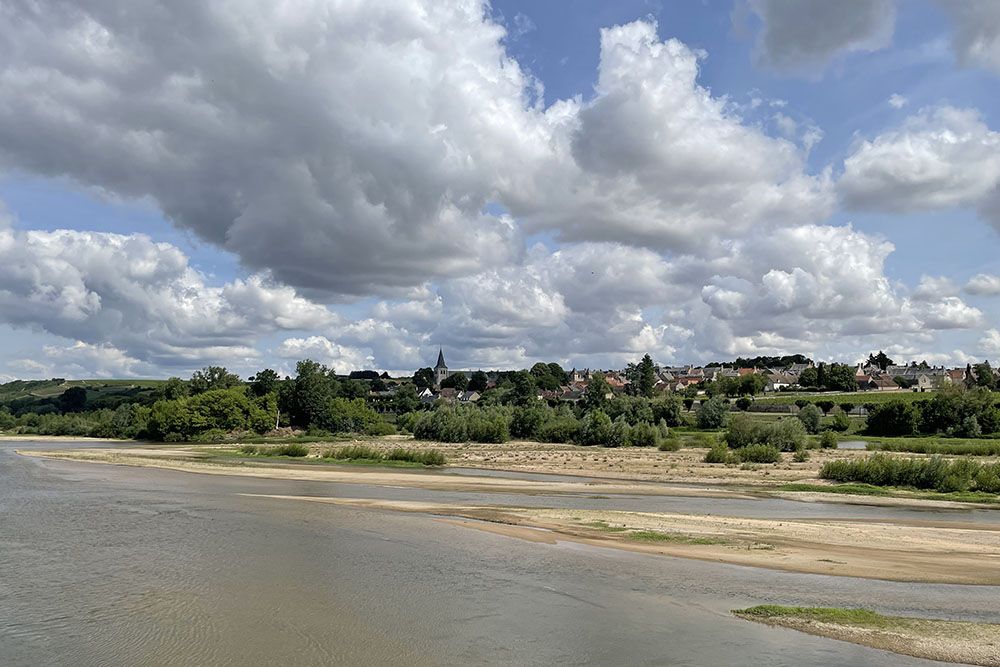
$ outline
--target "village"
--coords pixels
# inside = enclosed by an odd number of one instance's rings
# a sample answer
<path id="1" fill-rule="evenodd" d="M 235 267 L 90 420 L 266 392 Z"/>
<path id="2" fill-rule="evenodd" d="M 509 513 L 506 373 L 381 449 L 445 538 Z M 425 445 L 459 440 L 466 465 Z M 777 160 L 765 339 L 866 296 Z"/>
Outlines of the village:
<path id="1" fill-rule="evenodd" d="M 893 393 L 932 392 L 949 385 L 972 386 L 978 381 L 972 364 L 955 368 L 929 365 L 925 363 L 897 364 L 880 352 L 878 358 L 874 354 L 865 362 L 853 365 L 807 361 L 780 365 L 743 367 L 723 364 L 667 366 L 654 365 L 654 393 L 673 392 L 691 400 L 715 394 L 746 395 L 819 392 L 842 393 L 862 392 Z M 485 392 L 498 386 L 513 371 L 452 370 L 447 368 L 442 349 L 433 368 L 425 369 L 424 383 L 419 370 L 414 377 L 418 399 L 422 405 L 429 406 L 440 402 L 448 404 L 475 404 L 482 398 Z M 576 403 L 582 400 L 592 379 L 599 374 L 610 389 L 608 395 L 632 393 L 633 373 L 628 369 L 573 369 L 563 372 L 563 380 L 556 388 L 535 387 L 537 398 L 551 404 Z M 376 406 L 393 398 L 401 386 L 408 384 L 409 378 L 392 378 L 385 374 L 380 377 L 388 382 L 370 392 L 370 401 Z M 1000 369 L 993 369 L 988 362 L 976 366 L 988 368 L 996 384 L 1000 377 Z M 360 378 L 374 372 L 355 372 L 351 376 Z M 529 373 L 539 366 L 550 368 L 554 365 L 538 364 Z M 739 381 L 752 376 L 753 382 Z M 831 379 L 825 382 L 824 371 Z"/>

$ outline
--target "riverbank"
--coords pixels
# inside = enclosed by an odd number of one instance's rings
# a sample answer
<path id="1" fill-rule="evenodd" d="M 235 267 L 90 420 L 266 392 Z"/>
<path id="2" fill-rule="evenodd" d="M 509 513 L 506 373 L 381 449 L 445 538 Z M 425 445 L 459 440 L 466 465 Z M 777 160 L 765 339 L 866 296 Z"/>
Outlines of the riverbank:
<path id="1" fill-rule="evenodd" d="M 919 658 L 990 667 L 1000 667 L 1000 625 L 880 615 L 867 610 L 856 609 L 785 607 L 770 605 L 733 611 L 737 617 L 769 625 L 793 629 L 814 635 L 836 639 Z"/>

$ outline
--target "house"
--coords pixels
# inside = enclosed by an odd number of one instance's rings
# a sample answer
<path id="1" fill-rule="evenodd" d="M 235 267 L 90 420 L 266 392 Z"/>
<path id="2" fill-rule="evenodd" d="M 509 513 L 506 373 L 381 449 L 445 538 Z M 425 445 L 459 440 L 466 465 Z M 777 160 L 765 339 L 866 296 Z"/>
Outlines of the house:
<path id="1" fill-rule="evenodd" d="M 482 396 L 476 391 L 465 391 L 457 395 L 458 402 L 464 404 L 474 403 L 478 401 Z"/>
<path id="2" fill-rule="evenodd" d="M 796 377 L 786 373 L 770 373 L 767 375 L 768 381 L 764 388 L 764 392 L 771 392 L 778 391 L 784 388 L 796 385 L 798 381 Z"/>

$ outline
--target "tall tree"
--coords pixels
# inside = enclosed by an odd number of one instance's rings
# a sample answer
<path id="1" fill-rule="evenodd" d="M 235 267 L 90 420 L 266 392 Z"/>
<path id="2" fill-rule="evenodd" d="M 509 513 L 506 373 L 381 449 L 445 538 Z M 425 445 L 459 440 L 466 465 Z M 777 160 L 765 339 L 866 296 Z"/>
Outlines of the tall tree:
<path id="1" fill-rule="evenodd" d="M 650 398 L 653 396 L 653 391 L 655 383 L 655 367 L 649 354 L 646 353 L 638 365 L 638 394 L 645 397 Z"/>
<path id="2" fill-rule="evenodd" d="M 876 354 L 870 354 L 867 361 L 868 365 L 873 365 L 879 368 L 880 370 L 885 371 L 887 367 L 894 364 L 893 360 L 887 356 L 881 349 L 876 356 Z"/>
<path id="3" fill-rule="evenodd" d="M 471 376 L 469 381 L 468 388 L 471 391 L 482 392 L 487 389 L 489 380 L 488 379 L 487 374 L 480 370 L 476 370 Z"/>
<path id="4" fill-rule="evenodd" d="M 240 377 L 229 372 L 225 367 L 217 366 L 208 366 L 194 373 L 189 384 L 191 394 L 194 395 L 217 389 L 226 389 L 238 386 L 242 384 Z"/>
<path id="5" fill-rule="evenodd" d="M 256 396 L 264 396 L 273 392 L 276 390 L 279 377 L 277 373 L 271 369 L 263 369 L 250 378 L 250 388 L 252 393 Z"/>
<path id="6" fill-rule="evenodd" d="M 428 367 L 421 368 L 416 371 L 413 378 L 414 385 L 419 389 L 430 388 L 434 386 L 434 370 Z"/>

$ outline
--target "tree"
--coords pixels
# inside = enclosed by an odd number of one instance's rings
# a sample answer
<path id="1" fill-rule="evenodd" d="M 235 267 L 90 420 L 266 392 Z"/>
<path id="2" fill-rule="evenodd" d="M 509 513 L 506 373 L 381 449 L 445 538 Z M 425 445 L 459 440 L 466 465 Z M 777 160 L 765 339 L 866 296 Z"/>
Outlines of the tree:
<path id="1" fill-rule="evenodd" d="M 242 385 L 242 380 L 236 375 L 228 372 L 226 368 L 218 366 L 209 366 L 197 371 L 193 374 L 189 384 L 190 392 L 193 395 L 216 389 L 226 389 Z"/>
<path id="2" fill-rule="evenodd" d="M 391 404 L 393 412 L 397 414 L 404 414 L 416 410 L 419 406 L 419 400 L 414 385 L 410 384 L 404 384 L 399 386 L 392 398 Z"/>
<path id="3" fill-rule="evenodd" d="M 160 393 L 163 399 L 168 400 L 173 400 L 188 396 L 189 389 L 186 383 L 178 377 L 170 377 L 160 389 Z"/>
<path id="4" fill-rule="evenodd" d="M 584 419 L 579 438 L 581 445 L 601 445 L 608 444 L 612 437 L 612 432 L 613 424 L 609 416 L 599 409 L 594 409 L 588 413 Z"/>
<path id="5" fill-rule="evenodd" d="M 482 393 L 488 388 L 488 376 L 482 371 L 477 369 L 471 376 L 468 385 L 468 390 Z"/>
<path id="6" fill-rule="evenodd" d="M 531 367 L 530 373 L 534 379 L 536 386 L 540 389 L 548 391 L 556 390 L 562 383 L 563 378 L 558 375 L 553 376 L 551 367 L 547 363 L 538 362 Z"/>
<path id="7" fill-rule="evenodd" d="M 59 398 L 59 407 L 61 412 L 66 413 L 84 411 L 87 401 L 87 390 L 83 387 L 70 387 L 63 392 Z"/>
<path id="8" fill-rule="evenodd" d="M 800 409 L 796 415 L 808 432 L 814 434 L 819 431 L 821 417 L 819 408 L 815 405 L 809 404 Z"/>
<path id="9" fill-rule="evenodd" d="M 649 354 L 645 354 L 638 365 L 638 382 L 637 391 L 638 395 L 648 398 L 652 398 L 655 381 L 655 367 Z"/>
<path id="10" fill-rule="evenodd" d="M 724 424 L 728 410 L 728 406 L 723 402 L 721 398 L 714 397 L 702 403 L 697 414 L 697 424 L 699 428 L 706 429 L 714 429 L 721 428 Z"/>
<path id="11" fill-rule="evenodd" d="M 884 352 L 880 350 L 877 355 L 873 354 L 870 354 L 867 360 L 867 365 L 873 365 L 879 368 L 880 370 L 885 371 L 887 367 L 894 364 L 893 360 L 887 356 Z"/>
<path id="12" fill-rule="evenodd" d="M 567 382 L 568 376 L 567 372 L 562 368 L 560 364 L 551 361 L 548 365 L 550 376 L 557 379 L 560 387 Z"/>
<path id="13" fill-rule="evenodd" d="M 435 382 L 434 371 L 428 367 L 417 369 L 414 375 L 413 380 L 414 385 L 419 389 L 432 388 Z"/>
<path id="14" fill-rule="evenodd" d="M 848 402 L 843 402 L 838 405 L 843 412 L 843 413 L 849 415 L 854 409 L 856 407 L 854 403 Z"/>
<path id="15" fill-rule="evenodd" d="M 460 392 L 465 391 L 468 386 L 469 381 L 463 372 L 456 372 L 441 381 L 441 388 L 453 388 Z"/>
<path id="16" fill-rule="evenodd" d="M 682 401 L 674 394 L 666 394 L 650 402 L 650 407 L 652 411 L 653 423 L 657 424 L 661 421 L 665 421 L 668 426 L 679 426 L 684 422 L 681 415 L 682 409 Z M 693 400 L 691 399 L 685 399 L 684 404 L 686 405 L 688 400 L 693 404 Z"/>
<path id="17" fill-rule="evenodd" d="M 506 396 L 506 402 L 515 405 L 529 405 L 537 402 L 537 391 L 534 377 L 527 371 L 521 370 L 508 374 L 507 379 L 509 385 L 509 389 Z"/>
<path id="18" fill-rule="evenodd" d="M 918 421 L 917 411 L 913 403 L 897 400 L 887 402 L 874 406 L 867 418 L 867 432 L 872 435 L 891 436 L 908 436 L 916 433 Z"/>
<path id="19" fill-rule="evenodd" d="M 689 397 L 682 400 L 683 404 L 686 410 L 690 412 L 693 408 L 695 400 Z"/>
<path id="20" fill-rule="evenodd" d="M 822 410 L 824 415 L 828 415 L 831 410 L 835 407 L 834 401 L 830 400 L 823 400 L 815 402 L 817 406 Z"/>
<path id="21" fill-rule="evenodd" d="M 822 388 L 827 386 L 826 368 L 824 363 L 820 362 L 817 366 L 817 373 L 816 386 Z"/>
<path id="22" fill-rule="evenodd" d="M 583 403 L 586 410 L 602 409 L 607 403 L 611 389 L 603 375 L 599 373 L 594 373 L 590 379 L 583 397 Z"/>
<path id="23" fill-rule="evenodd" d="M 765 375 L 758 373 L 750 373 L 739 378 L 737 382 L 737 394 L 743 396 L 751 396 L 756 395 L 762 392 L 769 381 Z"/>
<path id="24" fill-rule="evenodd" d="M 276 390 L 279 377 L 277 373 L 271 369 L 264 369 L 255 374 L 250 380 L 250 390 L 253 395 L 259 397 L 272 393 Z"/>
<path id="25" fill-rule="evenodd" d="M 976 386 L 983 387 L 989 389 L 993 389 L 996 384 L 996 377 L 988 360 L 974 366 L 974 374 Z"/>
<path id="26" fill-rule="evenodd" d="M 752 405 L 753 401 L 749 398 L 744 395 L 736 400 L 736 408 L 743 412 L 747 412 Z"/>
<path id="27" fill-rule="evenodd" d="M 834 363 L 824 368 L 825 376 L 825 387 L 836 391 L 849 392 L 857 391 L 856 371 L 852 365 Z"/>
<path id="28" fill-rule="evenodd" d="M 306 427 L 318 425 L 325 415 L 329 403 L 338 393 L 338 383 L 332 370 L 312 360 L 307 359 L 296 363 L 296 378 L 290 383 L 286 383 L 290 389 L 282 394 L 282 412 L 288 414 L 290 422 L 295 426 Z"/>
<path id="29" fill-rule="evenodd" d="M 815 387 L 819 386 L 819 372 L 817 368 L 813 367 L 810 367 L 803 370 L 800 374 L 798 384 L 804 387 Z"/>

